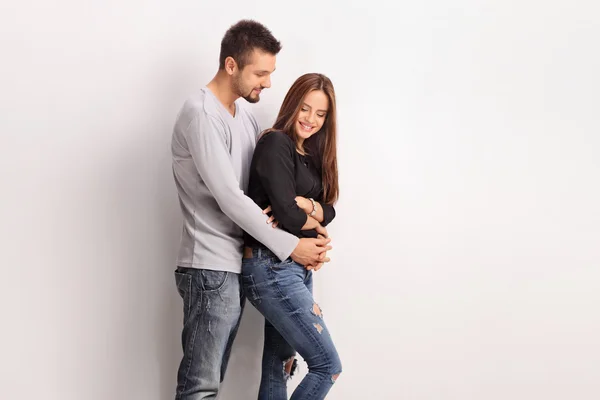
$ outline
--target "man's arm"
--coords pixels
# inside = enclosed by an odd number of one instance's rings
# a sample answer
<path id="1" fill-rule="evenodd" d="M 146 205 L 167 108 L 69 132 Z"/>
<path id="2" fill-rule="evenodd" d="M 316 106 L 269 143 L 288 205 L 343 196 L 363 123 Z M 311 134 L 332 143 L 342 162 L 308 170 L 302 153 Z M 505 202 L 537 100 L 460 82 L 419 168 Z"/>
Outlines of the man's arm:
<path id="1" fill-rule="evenodd" d="M 262 211 L 240 188 L 231 164 L 225 140 L 225 130 L 223 125 L 213 117 L 201 114 L 194 118 L 187 129 L 186 136 L 190 153 L 199 174 L 216 200 L 223 212 L 234 222 L 257 240 L 273 251 L 276 256 L 283 261 L 289 257 L 298 245 L 299 239 L 285 231 L 278 229 L 274 229 L 268 224 Z"/>

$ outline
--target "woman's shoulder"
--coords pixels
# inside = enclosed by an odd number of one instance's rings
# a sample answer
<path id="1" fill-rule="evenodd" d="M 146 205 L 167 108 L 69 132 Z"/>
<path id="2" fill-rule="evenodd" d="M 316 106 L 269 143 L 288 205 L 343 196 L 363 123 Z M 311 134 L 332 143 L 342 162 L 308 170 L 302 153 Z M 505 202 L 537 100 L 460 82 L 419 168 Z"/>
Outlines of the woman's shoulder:
<path id="1" fill-rule="evenodd" d="M 292 139 L 288 135 L 281 131 L 277 130 L 269 131 L 262 134 L 257 144 L 263 146 L 272 147 L 289 148 L 293 150 L 294 146 Z"/>

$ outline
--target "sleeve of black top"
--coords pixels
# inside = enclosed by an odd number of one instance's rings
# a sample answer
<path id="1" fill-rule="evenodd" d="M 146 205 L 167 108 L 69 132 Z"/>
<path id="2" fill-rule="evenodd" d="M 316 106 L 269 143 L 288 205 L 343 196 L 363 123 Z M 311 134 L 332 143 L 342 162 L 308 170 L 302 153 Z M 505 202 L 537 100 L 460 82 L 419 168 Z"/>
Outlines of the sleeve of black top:
<path id="1" fill-rule="evenodd" d="M 291 141 L 282 132 L 273 132 L 264 137 L 260 155 L 256 162 L 256 168 L 257 174 L 268 197 L 272 208 L 273 215 L 282 227 L 291 233 L 299 236 L 307 220 L 307 214 L 296 205 L 295 179 L 293 154 L 295 150 Z"/>
<path id="2" fill-rule="evenodd" d="M 321 223 L 322 226 L 326 226 L 335 218 L 336 214 L 335 208 L 331 205 L 325 204 L 322 202 L 318 203 L 320 204 L 323 210 L 323 220 Z"/>

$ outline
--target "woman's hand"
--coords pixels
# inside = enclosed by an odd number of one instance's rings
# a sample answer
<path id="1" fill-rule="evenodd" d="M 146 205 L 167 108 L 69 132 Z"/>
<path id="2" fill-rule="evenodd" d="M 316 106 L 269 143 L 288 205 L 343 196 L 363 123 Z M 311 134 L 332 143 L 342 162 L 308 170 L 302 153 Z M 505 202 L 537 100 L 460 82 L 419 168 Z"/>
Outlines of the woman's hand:
<path id="1" fill-rule="evenodd" d="M 298 196 L 294 198 L 299 208 L 301 208 L 306 214 L 310 214 L 312 212 L 313 208 L 312 202 L 308 199 L 301 196 Z"/>
<path id="2" fill-rule="evenodd" d="M 326 228 L 319 224 L 316 228 L 315 230 L 317 231 L 319 237 L 320 236 L 321 236 L 325 238 L 328 238 L 328 232 Z"/>
<path id="3" fill-rule="evenodd" d="M 267 222 L 267 224 L 272 223 L 272 227 L 275 228 L 278 226 L 278 220 L 277 222 L 272 214 L 268 219 Z M 271 206 L 268 206 L 267 208 L 263 210 L 263 214 L 268 215 L 268 213 L 272 211 L 271 208 Z"/>

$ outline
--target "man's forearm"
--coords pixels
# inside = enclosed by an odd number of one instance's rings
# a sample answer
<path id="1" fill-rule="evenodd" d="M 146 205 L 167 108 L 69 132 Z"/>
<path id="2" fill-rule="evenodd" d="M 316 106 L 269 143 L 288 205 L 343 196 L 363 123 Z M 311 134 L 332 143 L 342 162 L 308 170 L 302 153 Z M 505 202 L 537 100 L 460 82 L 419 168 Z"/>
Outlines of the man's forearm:
<path id="1" fill-rule="evenodd" d="M 273 229 L 271 225 L 266 223 L 267 218 L 256 204 L 240 190 L 239 192 L 220 196 L 214 195 L 221 209 L 230 219 L 258 241 L 267 247 L 283 261 L 287 259 L 297 246 L 299 239 L 295 236 L 281 229 Z"/>

